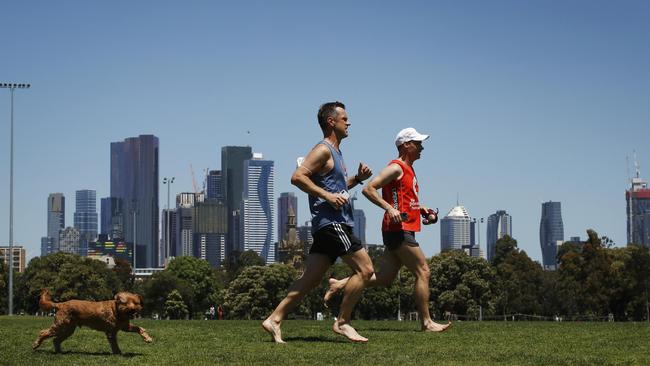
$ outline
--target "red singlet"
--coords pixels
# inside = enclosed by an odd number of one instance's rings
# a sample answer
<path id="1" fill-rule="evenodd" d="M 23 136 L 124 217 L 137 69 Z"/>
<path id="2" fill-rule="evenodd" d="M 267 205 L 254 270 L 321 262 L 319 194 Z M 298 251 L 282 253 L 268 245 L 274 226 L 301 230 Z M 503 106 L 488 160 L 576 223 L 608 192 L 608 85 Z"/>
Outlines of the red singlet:
<path id="1" fill-rule="evenodd" d="M 390 182 L 382 188 L 382 198 L 402 213 L 406 213 L 409 217 L 400 223 L 395 224 L 391 222 L 387 212 L 384 215 L 382 225 L 382 231 L 386 232 L 403 231 L 408 231 L 419 232 L 421 228 L 420 217 L 420 208 L 418 196 L 419 188 L 414 171 L 412 167 L 399 160 L 395 159 L 388 164 L 398 164 L 401 168 L 403 173 L 401 178 Z"/>

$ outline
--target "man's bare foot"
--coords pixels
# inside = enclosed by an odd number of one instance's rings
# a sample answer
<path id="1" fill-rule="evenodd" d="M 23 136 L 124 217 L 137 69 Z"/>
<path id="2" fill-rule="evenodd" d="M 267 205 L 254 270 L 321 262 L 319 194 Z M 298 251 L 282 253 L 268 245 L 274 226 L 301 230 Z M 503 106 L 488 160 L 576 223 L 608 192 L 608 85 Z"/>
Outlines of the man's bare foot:
<path id="1" fill-rule="evenodd" d="M 263 329 L 269 333 L 272 337 L 274 342 L 279 343 L 287 343 L 282 340 L 281 335 L 280 323 L 275 322 L 270 319 L 266 319 L 262 324 Z"/>
<path id="2" fill-rule="evenodd" d="M 325 307 L 328 307 L 328 303 L 332 297 L 333 296 L 342 289 L 342 286 L 339 286 L 339 282 L 343 282 L 331 277 L 328 282 L 329 283 L 329 287 L 325 294 L 323 299 Z"/>
<path id="3" fill-rule="evenodd" d="M 351 325 L 347 324 L 343 324 L 339 325 L 336 321 L 333 326 L 333 330 L 334 332 L 344 336 L 350 340 L 350 341 L 360 343 L 364 343 L 368 342 L 368 339 L 358 334 L 358 333 Z"/>
<path id="4" fill-rule="evenodd" d="M 443 325 L 444 324 L 440 324 L 433 322 L 431 322 L 427 324 L 422 326 L 422 331 L 427 332 L 443 332 L 448 329 L 451 325 L 451 322 L 448 323 Z"/>

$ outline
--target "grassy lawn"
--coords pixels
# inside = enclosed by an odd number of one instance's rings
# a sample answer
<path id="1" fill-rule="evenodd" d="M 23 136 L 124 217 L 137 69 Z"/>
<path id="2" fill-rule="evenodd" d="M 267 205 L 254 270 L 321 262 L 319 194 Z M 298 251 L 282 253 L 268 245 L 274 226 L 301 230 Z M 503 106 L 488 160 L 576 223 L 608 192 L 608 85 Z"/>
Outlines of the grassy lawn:
<path id="1" fill-rule="evenodd" d="M 283 325 L 283 337 L 289 344 L 275 345 L 256 321 L 166 321 L 138 320 L 133 322 L 146 328 L 155 341 L 146 345 L 137 334 L 119 333 L 119 342 L 124 355 L 112 355 L 104 334 L 84 328 L 78 329 L 75 334 L 62 344 L 64 354 L 54 354 L 51 340 L 47 340 L 36 352 L 31 349 L 31 344 L 40 330 L 50 326 L 52 318 L 20 317 L 0 317 L 0 365 L 171 365 L 263 364 L 286 365 L 318 365 L 322 364 L 351 365 L 417 364 L 426 365 L 650 365 L 650 325 L 643 323 L 572 323 L 534 322 L 455 322 L 448 332 L 437 334 L 425 334 L 417 331 L 418 325 L 413 322 L 379 321 L 356 321 L 355 325 L 359 332 L 370 339 L 369 344 L 352 344 L 330 331 L 331 321 L 286 321 Z"/>

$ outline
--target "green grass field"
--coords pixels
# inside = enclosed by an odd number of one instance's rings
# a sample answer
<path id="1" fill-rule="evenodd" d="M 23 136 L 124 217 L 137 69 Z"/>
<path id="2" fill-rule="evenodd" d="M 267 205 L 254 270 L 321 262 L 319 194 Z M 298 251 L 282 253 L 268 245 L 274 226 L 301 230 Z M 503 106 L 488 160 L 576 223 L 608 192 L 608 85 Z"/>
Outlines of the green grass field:
<path id="1" fill-rule="evenodd" d="M 289 344 L 275 345 L 256 321 L 167 321 L 137 320 L 133 322 L 146 328 L 155 341 L 146 345 L 137 334 L 119 333 L 119 342 L 124 355 L 112 355 L 104 334 L 85 328 L 78 329 L 75 334 L 63 343 L 63 354 L 54 354 L 51 340 L 47 340 L 36 352 L 31 349 L 31 344 L 40 330 L 50 326 L 52 318 L 20 317 L 0 317 L 0 365 L 7 365 L 207 365 L 230 364 L 316 365 L 325 364 L 348 365 L 545 365 L 650 365 L 650 325 L 643 323 L 466 322 L 456 322 L 449 331 L 439 334 L 427 334 L 417 331 L 419 325 L 414 322 L 376 321 L 358 321 L 354 323 L 359 332 L 370 339 L 369 344 L 352 344 L 330 331 L 331 321 L 285 321 L 283 325 L 283 337 Z"/>

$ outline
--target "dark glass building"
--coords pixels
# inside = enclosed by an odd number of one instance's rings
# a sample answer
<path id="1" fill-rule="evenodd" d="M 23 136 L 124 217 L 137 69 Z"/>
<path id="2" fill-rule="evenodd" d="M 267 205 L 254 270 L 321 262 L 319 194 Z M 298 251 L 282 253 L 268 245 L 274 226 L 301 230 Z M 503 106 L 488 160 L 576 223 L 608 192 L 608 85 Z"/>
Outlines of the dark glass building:
<path id="1" fill-rule="evenodd" d="M 96 190 L 78 190 L 76 193 L 76 199 L 75 203 L 76 209 L 74 215 L 74 227 L 79 231 L 80 237 L 80 255 L 85 256 L 88 247 L 88 243 L 97 239 L 98 231 L 98 216 L 96 206 Z"/>
<path id="2" fill-rule="evenodd" d="M 194 207 L 193 228 L 193 238 L 194 256 L 206 260 L 214 267 L 220 267 L 225 260 L 225 252 L 227 232 L 227 209 L 224 203 L 217 201 L 209 200 L 204 202 L 197 202 Z"/>
<path id="3" fill-rule="evenodd" d="M 504 210 L 499 210 L 495 213 L 490 215 L 487 221 L 487 260 L 491 262 L 494 259 L 496 242 L 505 235 L 512 237 L 512 217 Z"/>
<path id="4" fill-rule="evenodd" d="M 362 244 L 366 244 L 366 219 L 364 211 L 360 209 L 354 209 L 353 213 L 354 221 L 353 234 L 358 238 L 359 238 Z"/>
<path id="5" fill-rule="evenodd" d="M 551 270 L 555 270 L 557 266 L 557 258 L 556 260 L 558 242 L 562 242 L 564 239 L 564 234 L 563 223 L 561 213 L 561 203 L 549 201 L 542 204 L 542 211 L 540 225 L 540 243 L 544 269 Z"/>
<path id="6" fill-rule="evenodd" d="M 121 199 L 123 206 L 122 216 L 124 238 L 126 242 L 135 243 L 134 247 L 135 263 L 137 268 L 152 268 L 158 266 L 159 230 L 159 139 L 152 135 L 139 135 L 141 136 L 128 138 L 121 142 L 111 142 L 111 192 L 110 196 Z"/>
<path id="7" fill-rule="evenodd" d="M 114 197 L 101 198 L 101 221 L 100 234 L 105 235 L 110 239 L 115 240 L 124 238 L 123 229 L 123 221 L 125 217 L 122 201 L 121 199 Z"/>
<path id="8" fill-rule="evenodd" d="M 45 255 L 59 251 L 59 232 L 65 228 L 65 196 L 61 193 L 53 193 L 48 196 L 47 207 L 48 211 L 47 222 L 47 238 L 49 238 L 49 251 L 46 253 L 41 253 L 41 255 Z"/>
<path id="9" fill-rule="evenodd" d="M 206 199 L 209 200 L 223 201 L 224 197 L 222 183 L 222 175 L 220 170 L 210 170 L 206 178 L 207 184 L 207 194 Z"/>
<path id="10" fill-rule="evenodd" d="M 222 193 L 225 198 L 228 216 L 228 232 L 226 244 L 226 257 L 228 261 L 232 260 L 231 256 L 236 256 L 239 250 L 240 226 L 240 210 L 244 185 L 244 161 L 252 159 L 252 150 L 250 146 L 223 146 L 221 152 L 221 163 Z"/>

